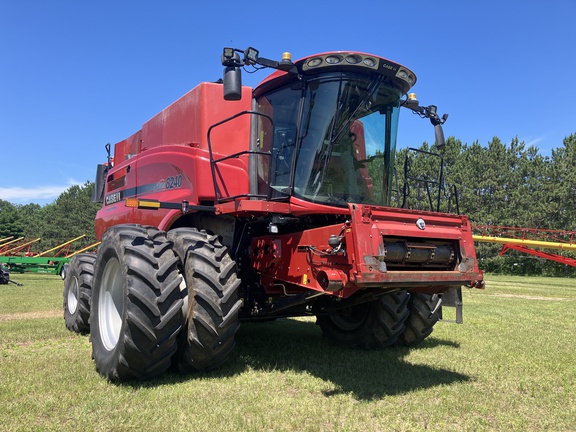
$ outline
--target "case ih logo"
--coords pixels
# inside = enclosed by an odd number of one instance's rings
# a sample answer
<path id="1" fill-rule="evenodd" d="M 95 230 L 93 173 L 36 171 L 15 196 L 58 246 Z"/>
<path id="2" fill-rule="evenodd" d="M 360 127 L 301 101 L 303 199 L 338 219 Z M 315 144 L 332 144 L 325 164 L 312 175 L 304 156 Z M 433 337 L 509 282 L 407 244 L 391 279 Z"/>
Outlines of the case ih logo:
<path id="1" fill-rule="evenodd" d="M 425 230 L 426 226 L 426 225 L 425 221 L 421 218 L 419 218 L 416 222 L 416 226 L 421 230 Z"/>
<path id="2" fill-rule="evenodd" d="M 119 192 L 115 192 L 117 193 L 110 194 L 105 197 L 105 201 L 106 205 L 110 205 L 121 201 L 121 193 Z"/>

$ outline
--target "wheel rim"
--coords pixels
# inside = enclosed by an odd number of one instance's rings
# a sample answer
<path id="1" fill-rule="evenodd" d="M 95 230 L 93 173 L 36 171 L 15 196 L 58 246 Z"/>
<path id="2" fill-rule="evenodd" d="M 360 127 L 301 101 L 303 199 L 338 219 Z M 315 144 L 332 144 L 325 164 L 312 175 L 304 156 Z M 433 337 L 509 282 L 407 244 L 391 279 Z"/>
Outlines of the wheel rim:
<path id="1" fill-rule="evenodd" d="M 106 264 L 104 269 L 98 305 L 99 307 L 99 327 L 102 341 L 105 348 L 110 351 L 114 349 L 118 342 L 120 335 L 122 323 L 122 317 L 124 306 L 124 292 L 120 264 L 117 258 L 111 258 Z"/>
<path id="2" fill-rule="evenodd" d="M 78 306 L 79 292 L 79 285 L 78 280 L 75 276 L 70 283 L 70 287 L 67 294 L 67 308 L 70 314 L 74 314 L 76 311 Z"/>
<path id="3" fill-rule="evenodd" d="M 187 312 L 188 312 L 189 300 L 188 291 L 186 281 L 184 275 L 182 271 L 179 271 L 179 275 L 181 279 L 179 286 L 180 291 L 183 299 L 183 304 L 181 309 L 182 319 L 184 321 L 186 320 Z"/>
<path id="4" fill-rule="evenodd" d="M 366 319 L 370 307 L 368 303 L 359 305 L 345 309 L 337 313 L 330 314 L 329 316 L 332 321 L 336 326 L 342 330 L 347 331 L 351 331 L 355 330 L 361 326 Z"/>

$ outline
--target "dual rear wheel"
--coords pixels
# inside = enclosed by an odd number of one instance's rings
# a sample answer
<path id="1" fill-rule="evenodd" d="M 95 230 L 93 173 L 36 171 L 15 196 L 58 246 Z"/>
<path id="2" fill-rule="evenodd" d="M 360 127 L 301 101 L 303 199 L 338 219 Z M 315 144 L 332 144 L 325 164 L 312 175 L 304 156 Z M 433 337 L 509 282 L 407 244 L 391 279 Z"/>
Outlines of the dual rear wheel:
<path id="1" fill-rule="evenodd" d="M 398 343 L 404 346 L 411 346 L 419 344 L 431 334 L 435 325 L 440 318 L 439 308 L 438 307 L 441 300 L 439 295 L 424 294 L 418 293 L 411 293 L 408 306 L 409 312 L 409 317 L 405 324 L 406 328 L 399 338 Z"/>
<path id="2" fill-rule="evenodd" d="M 323 336 L 335 343 L 353 348 L 368 349 L 380 349 L 394 345 L 410 346 L 418 344 L 431 334 L 434 326 L 440 317 L 435 308 L 439 299 L 431 295 L 401 291 L 380 296 L 377 300 L 352 306 L 326 315 L 318 315 L 317 323 L 322 330 Z"/>

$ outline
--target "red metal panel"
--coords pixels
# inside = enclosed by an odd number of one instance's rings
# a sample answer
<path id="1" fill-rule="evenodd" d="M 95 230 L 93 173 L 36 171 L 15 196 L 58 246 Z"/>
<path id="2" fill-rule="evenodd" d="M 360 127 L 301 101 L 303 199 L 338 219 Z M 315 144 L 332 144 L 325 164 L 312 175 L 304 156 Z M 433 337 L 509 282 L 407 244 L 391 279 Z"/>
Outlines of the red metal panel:
<path id="1" fill-rule="evenodd" d="M 216 205 L 216 211 L 219 214 L 232 214 L 235 216 L 248 216 L 257 213 L 266 213 L 287 214 L 291 214 L 291 207 L 289 203 L 274 202 L 259 200 L 238 200 Z"/>
<path id="2" fill-rule="evenodd" d="M 330 293 L 342 297 L 348 297 L 358 290 L 368 288 L 414 288 L 430 292 L 443 292 L 450 286 L 470 285 L 482 288 L 482 273 L 478 270 L 475 253 L 467 219 L 463 217 L 446 215 L 435 215 L 433 225 L 427 225 L 424 230 L 418 228 L 412 215 L 400 209 L 376 209 L 372 207 L 350 204 L 350 219 L 346 223 L 311 229 L 292 234 L 264 236 L 254 239 L 251 245 L 251 258 L 254 268 L 261 276 L 264 287 L 270 293 L 280 293 L 288 291 L 313 290 Z M 426 248 L 436 240 L 441 244 L 453 244 L 455 256 L 451 264 L 453 270 L 447 269 L 445 263 L 439 268 L 418 267 L 414 265 L 412 269 L 389 270 L 385 263 L 384 238 L 391 233 L 400 233 L 406 242 L 418 242 Z M 342 250 L 333 249 L 328 243 L 331 236 L 342 237 Z M 402 229 L 389 229 L 389 225 L 402 224 Z"/>
<path id="3" fill-rule="evenodd" d="M 128 159 L 126 160 L 117 161 L 113 169 L 108 172 L 106 182 L 104 193 L 104 201 L 103 206 L 97 213 L 95 221 L 95 232 L 97 240 L 101 240 L 103 234 L 109 227 L 114 225 L 134 222 L 134 209 L 126 207 L 123 202 L 125 190 L 133 190 L 136 186 L 136 180 L 135 159 Z"/>
<path id="4" fill-rule="evenodd" d="M 143 125 L 142 130 L 115 145 L 114 153 L 115 165 L 108 174 L 103 209 L 98 212 L 96 223 L 96 233 L 99 240 L 107 228 L 116 224 L 134 222 L 159 226 L 170 223 L 173 218 L 167 210 L 149 211 L 137 211 L 124 206 L 123 200 L 128 197 L 135 197 L 176 202 L 187 200 L 193 205 L 202 200 L 214 201 L 215 197 L 208 152 L 207 131 L 212 125 L 251 107 L 252 91 L 250 87 L 242 87 L 243 97 L 242 101 L 224 101 L 222 95 L 222 84 L 201 83 Z M 250 116 L 246 115 L 215 128 L 211 136 L 212 148 L 216 159 L 224 155 L 248 150 L 250 137 Z M 247 154 L 238 158 L 221 161 L 217 167 L 217 183 L 222 196 L 248 194 Z"/>
<path id="5" fill-rule="evenodd" d="M 142 150 L 164 145 L 187 145 L 208 150 L 207 133 L 210 126 L 244 110 L 249 110 L 251 106 L 251 88 L 243 87 L 243 97 L 241 101 L 224 101 L 222 95 L 222 85 L 213 83 L 201 83 L 144 124 L 142 128 Z M 228 124 L 222 125 L 214 130 L 212 137 L 213 150 L 217 153 L 230 154 L 244 150 L 248 150 L 249 140 L 250 120 L 249 116 L 244 116 Z"/>

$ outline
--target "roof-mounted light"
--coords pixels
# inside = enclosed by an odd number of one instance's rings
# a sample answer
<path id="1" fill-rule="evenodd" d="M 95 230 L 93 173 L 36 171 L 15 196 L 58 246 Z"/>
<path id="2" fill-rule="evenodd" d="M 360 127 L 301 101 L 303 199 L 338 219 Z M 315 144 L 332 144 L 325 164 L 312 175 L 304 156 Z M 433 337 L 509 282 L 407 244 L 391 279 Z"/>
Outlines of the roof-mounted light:
<path id="1" fill-rule="evenodd" d="M 400 68 L 396 74 L 397 77 L 403 80 L 409 84 L 411 87 L 415 82 L 415 78 L 414 74 L 410 71 L 404 68 Z"/>
<path id="2" fill-rule="evenodd" d="M 255 64 L 257 61 L 259 57 L 259 51 L 254 48 L 250 47 L 245 50 L 244 54 L 246 61 L 250 63 L 251 64 Z"/>
<path id="3" fill-rule="evenodd" d="M 354 53 L 343 53 L 341 54 L 328 54 L 315 57 L 309 59 L 304 63 L 303 68 L 304 71 L 320 67 L 336 66 L 341 64 L 344 65 L 367 67 L 374 69 L 378 69 L 378 60 L 373 57 Z"/>
<path id="4" fill-rule="evenodd" d="M 347 55 L 345 59 L 347 63 L 352 64 L 357 64 L 361 62 L 362 61 L 362 57 L 358 55 L 354 54 L 352 55 Z"/>
<path id="5" fill-rule="evenodd" d="M 226 59 L 232 59 L 234 56 L 235 50 L 232 48 L 224 48 L 223 51 L 223 57 Z"/>
<path id="6" fill-rule="evenodd" d="M 289 52 L 284 52 L 282 55 L 282 59 L 278 64 L 278 69 L 286 71 L 290 70 L 295 66 L 292 62 L 292 54 Z"/>
<path id="7" fill-rule="evenodd" d="M 334 65 L 339 63 L 343 60 L 341 56 L 339 55 L 330 55 L 325 58 L 325 62 L 331 65 Z"/>
<path id="8" fill-rule="evenodd" d="M 309 68 L 313 68 L 319 66 L 321 63 L 322 65 L 323 59 L 321 58 L 318 57 L 308 60 L 307 65 Z"/>
<path id="9" fill-rule="evenodd" d="M 342 70 L 350 69 L 362 73 L 378 73 L 389 77 L 401 88 L 403 92 L 407 92 L 416 82 L 416 77 L 413 72 L 408 69 L 393 62 L 374 56 L 367 54 L 352 52 L 336 52 L 332 53 L 320 54 L 305 60 L 300 69 L 305 73 L 327 68 L 335 68 Z"/>
<path id="10" fill-rule="evenodd" d="M 370 57 L 366 57 L 363 61 L 364 65 L 365 65 L 372 68 L 376 67 L 377 63 L 376 60 Z"/>

